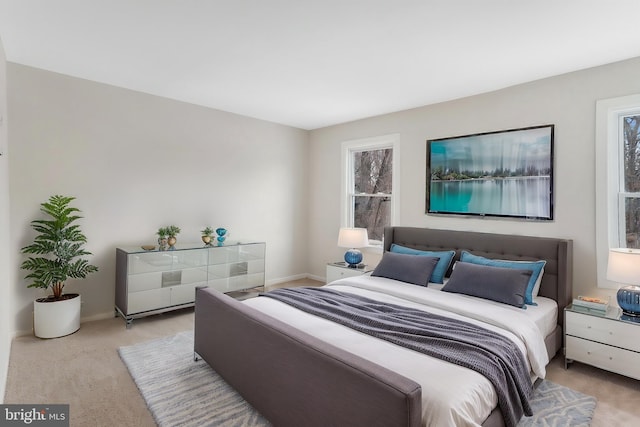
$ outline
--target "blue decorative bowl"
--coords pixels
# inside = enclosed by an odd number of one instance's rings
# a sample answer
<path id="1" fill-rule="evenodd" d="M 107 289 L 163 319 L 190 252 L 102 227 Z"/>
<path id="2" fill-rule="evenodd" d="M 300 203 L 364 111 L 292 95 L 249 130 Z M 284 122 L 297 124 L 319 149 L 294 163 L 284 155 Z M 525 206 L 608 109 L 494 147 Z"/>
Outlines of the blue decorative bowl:
<path id="1" fill-rule="evenodd" d="M 226 235 L 227 231 L 225 228 L 217 228 L 216 230 L 216 234 L 220 236 L 222 236 Z"/>
<path id="2" fill-rule="evenodd" d="M 361 263 L 361 262 L 363 258 L 362 252 L 356 249 L 350 249 L 345 253 L 344 258 L 345 262 L 351 267 L 354 267 Z"/>
<path id="3" fill-rule="evenodd" d="M 632 316 L 640 316 L 640 287 L 634 286 L 625 286 L 620 288 L 617 292 L 617 300 L 618 304 L 622 309 L 625 314 Z"/>

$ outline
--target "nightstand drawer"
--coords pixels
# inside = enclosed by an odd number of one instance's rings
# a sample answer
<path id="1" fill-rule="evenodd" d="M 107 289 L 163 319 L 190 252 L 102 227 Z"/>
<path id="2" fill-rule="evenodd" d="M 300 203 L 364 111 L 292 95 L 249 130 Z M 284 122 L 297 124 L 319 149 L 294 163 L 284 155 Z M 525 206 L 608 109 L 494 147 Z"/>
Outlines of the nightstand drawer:
<path id="1" fill-rule="evenodd" d="M 636 379 L 640 379 L 640 353 L 609 346 L 595 342 L 571 336 L 566 336 L 566 358 L 582 362 L 603 369 L 631 377 Z"/>
<path id="2" fill-rule="evenodd" d="M 372 270 L 365 268 L 352 268 L 345 266 L 341 266 L 333 264 L 328 264 L 326 270 L 326 283 L 330 283 L 336 280 L 351 277 L 359 276 L 367 273 Z"/>
<path id="3" fill-rule="evenodd" d="M 565 327 L 567 335 L 578 337 L 622 348 L 640 352 L 640 328 L 635 325 L 628 324 L 610 319 L 596 317 L 568 311 L 567 310 Z"/>

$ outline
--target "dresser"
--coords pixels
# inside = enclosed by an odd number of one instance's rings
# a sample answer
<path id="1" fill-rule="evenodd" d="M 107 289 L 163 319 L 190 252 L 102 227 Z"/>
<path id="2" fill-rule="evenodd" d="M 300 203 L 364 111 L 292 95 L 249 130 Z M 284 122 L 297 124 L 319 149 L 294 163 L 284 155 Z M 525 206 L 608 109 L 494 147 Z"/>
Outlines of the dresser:
<path id="1" fill-rule="evenodd" d="M 156 313 L 192 306 L 195 301 L 195 287 L 208 286 L 225 293 L 264 286 L 265 276 L 265 254 L 266 244 L 262 242 L 249 243 L 225 242 L 224 246 L 205 246 L 201 244 L 177 244 L 174 249 L 162 251 L 156 250 L 146 251 L 139 247 L 122 247 L 116 249 L 116 289 L 115 312 L 126 320 L 127 327 L 131 326 L 133 319 Z"/>
<path id="2" fill-rule="evenodd" d="M 640 318 L 625 315 L 618 307 L 610 306 L 605 314 L 604 313 L 571 305 L 565 309 L 565 367 L 574 360 L 636 379 L 640 379 Z"/>

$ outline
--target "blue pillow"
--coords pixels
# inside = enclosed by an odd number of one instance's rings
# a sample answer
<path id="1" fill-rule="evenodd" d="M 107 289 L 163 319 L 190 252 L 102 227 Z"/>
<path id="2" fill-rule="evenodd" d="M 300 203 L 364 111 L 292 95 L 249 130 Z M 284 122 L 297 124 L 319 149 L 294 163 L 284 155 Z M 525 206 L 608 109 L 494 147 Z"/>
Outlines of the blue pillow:
<path id="1" fill-rule="evenodd" d="M 506 260 L 490 259 L 475 255 L 463 250 L 461 256 L 461 261 L 476 264 L 515 269 L 520 270 L 530 270 L 532 273 L 527 286 L 525 297 L 525 304 L 530 305 L 537 305 L 533 300 L 533 292 L 536 282 L 545 266 L 546 261 L 542 260 L 538 261 L 516 261 Z"/>
<path id="2" fill-rule="evenodd" d="M 418 255 L 432 257 L 436 257 L 440 258 L 434 270 L 433 271 L 429 280 L 431 282 L 440 284 L 444 283 L 444 277 L 455 255 L 455 251 L 425 251 L 409 248 L 395 244 L 392 244 L 390 250 L 392 252 L 404 254 Z"/>

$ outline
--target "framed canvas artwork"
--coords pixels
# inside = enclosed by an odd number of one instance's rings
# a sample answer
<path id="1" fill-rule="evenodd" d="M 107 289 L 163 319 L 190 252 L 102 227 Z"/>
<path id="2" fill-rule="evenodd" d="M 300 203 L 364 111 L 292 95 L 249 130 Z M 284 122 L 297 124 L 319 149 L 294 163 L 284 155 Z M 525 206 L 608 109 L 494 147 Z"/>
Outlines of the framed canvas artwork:
<path id="1" fill-rule="evenodd" d="M 554 125 L 544 125 L 531 127 L 427 140 L 427 163 L 426 214 L 508 217 L 532 220 L 553 220 L 553 159 Z"/>

